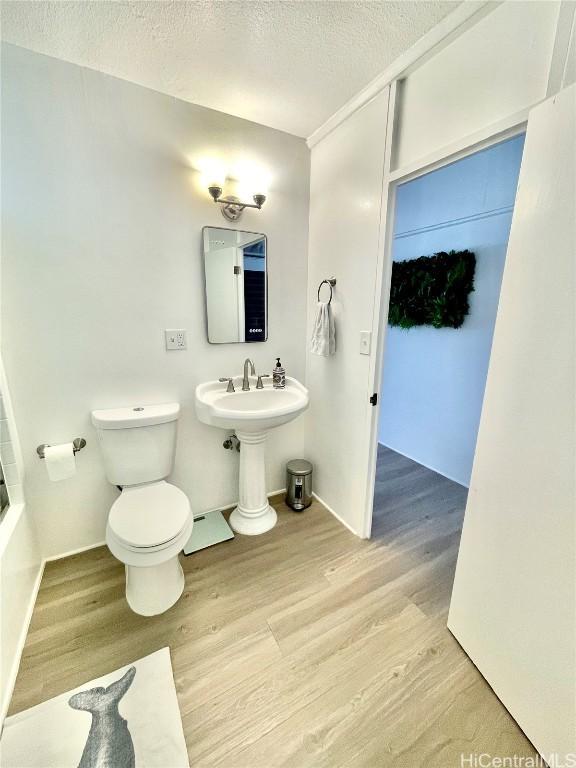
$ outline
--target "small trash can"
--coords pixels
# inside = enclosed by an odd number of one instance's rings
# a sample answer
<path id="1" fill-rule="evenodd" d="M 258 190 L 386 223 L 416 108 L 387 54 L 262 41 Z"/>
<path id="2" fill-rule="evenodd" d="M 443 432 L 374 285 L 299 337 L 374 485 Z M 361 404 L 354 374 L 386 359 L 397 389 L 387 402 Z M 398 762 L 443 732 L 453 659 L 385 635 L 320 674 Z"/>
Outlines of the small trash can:
<path id="1" fill-rule="evenodd" d="M 286 502 L 294 511 L 300 512 L 311 505 L 312 501 L 312 473 L 313 469 L 312 465 L 309 461 L 302 459 L 295 459 L 287 462 L 287 472 L 286 485 L 287 489 Z"/>

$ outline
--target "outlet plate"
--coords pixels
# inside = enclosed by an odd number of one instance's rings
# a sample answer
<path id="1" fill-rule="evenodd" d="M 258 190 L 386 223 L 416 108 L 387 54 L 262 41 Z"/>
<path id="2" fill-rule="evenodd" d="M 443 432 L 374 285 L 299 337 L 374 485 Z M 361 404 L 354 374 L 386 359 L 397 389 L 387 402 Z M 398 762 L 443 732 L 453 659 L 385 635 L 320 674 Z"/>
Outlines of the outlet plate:
<path id="1" fill-rule="evenodd" d="M 165 342 L 166 350 L 185 350 L 187 347 L 186 329 L 165 329 Z"/>

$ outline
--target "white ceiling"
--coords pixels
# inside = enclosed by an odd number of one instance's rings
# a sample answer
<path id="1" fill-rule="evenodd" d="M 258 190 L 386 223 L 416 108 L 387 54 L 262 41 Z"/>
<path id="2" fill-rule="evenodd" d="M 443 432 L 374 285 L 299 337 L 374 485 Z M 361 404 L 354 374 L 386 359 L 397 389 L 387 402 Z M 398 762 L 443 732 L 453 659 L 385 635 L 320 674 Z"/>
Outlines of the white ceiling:
<path id="1" fill-rule="evenodd" d="M 349 99 L 460 3 L 436 0 L 412 2 L 300 0 L 98 0 L 73 1 L 2 0 L 1 7 L 3 40 L 131 81 L 179 98 L 267 125 L 306 138 Z"/>

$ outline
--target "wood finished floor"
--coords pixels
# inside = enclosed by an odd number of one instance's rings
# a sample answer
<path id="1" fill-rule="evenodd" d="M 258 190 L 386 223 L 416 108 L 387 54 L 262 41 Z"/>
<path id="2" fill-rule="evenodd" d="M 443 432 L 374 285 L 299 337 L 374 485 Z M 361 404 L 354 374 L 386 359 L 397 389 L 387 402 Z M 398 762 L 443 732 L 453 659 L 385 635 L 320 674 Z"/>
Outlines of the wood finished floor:
<path id="1" fill-rule="evenodd" d="M 464 488 L 389 450 L 379 450 L 373 540 L 363 542 L 352 535 L 317 503 L 301 515 L 278 503 L 279 525 L 261 537 L 241 537 L 181 559 L 186 575 L 186 589 L 180 602 L 164 615 L 147 620 L 132 613 L 124 600 L 124 569 L 104 547 L 46 565 L 9 713 L 15 713 L 169 645 L 191 766 L 329 768 L 360 766 L 367 768 L 458 768 L 461 754 L 488 752 L 497 756 L 535 755 L 534 749 L 445 627 L 466 493 Z"/>

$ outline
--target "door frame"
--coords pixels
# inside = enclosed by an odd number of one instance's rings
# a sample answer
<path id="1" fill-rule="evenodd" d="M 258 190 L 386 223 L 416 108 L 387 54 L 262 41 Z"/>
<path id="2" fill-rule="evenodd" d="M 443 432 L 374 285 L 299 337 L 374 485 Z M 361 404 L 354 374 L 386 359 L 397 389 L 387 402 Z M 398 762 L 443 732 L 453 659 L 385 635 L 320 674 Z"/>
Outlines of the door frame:
<path id="1" fill-rule="evenodd" d="M 380 400 L 386 344 L 391 274 L 396 190 L 399 185 L 425 175 L 515 136 L 526 132 L 529 113 L 535 104 L 485 128 L 438 149 L 433 153 L 403 167 L 393 169 L 395 141 L 397 135 L 399 92 L 402 84 L 397 80 L 391 84 L 388 111 L 388 130 L 386 139 L 376 275 L 376 283 L 372 327 L 374 335 L 369 377 L 369 394 L 378 393 L 378 401 L 375 407 L 370 407 L 368 419 L 367 473 L 366 482 L 365 507 L 363 515 L 362 538 L 371 538 L 378 443 L 378 430 L 381 404 Z"/>

